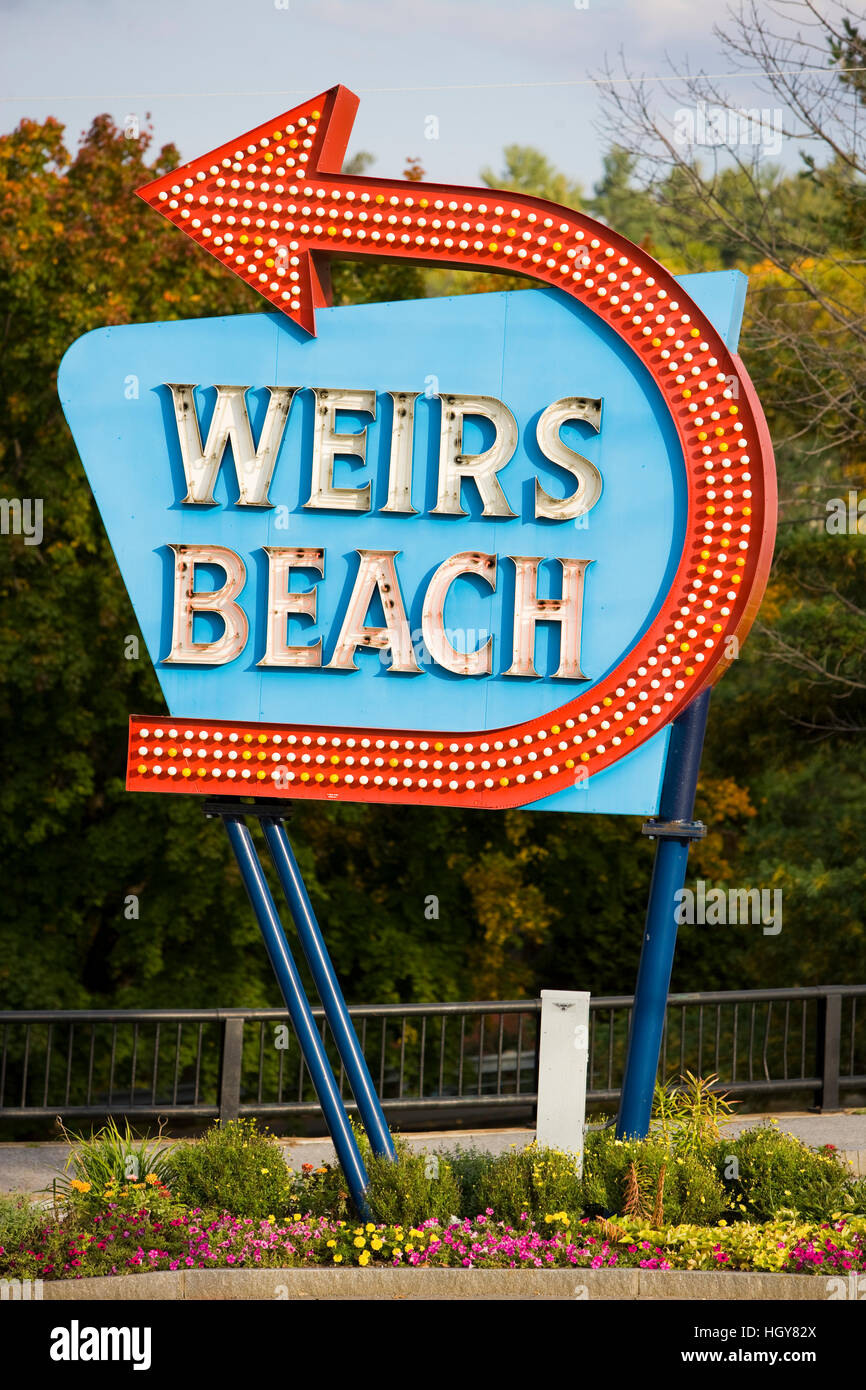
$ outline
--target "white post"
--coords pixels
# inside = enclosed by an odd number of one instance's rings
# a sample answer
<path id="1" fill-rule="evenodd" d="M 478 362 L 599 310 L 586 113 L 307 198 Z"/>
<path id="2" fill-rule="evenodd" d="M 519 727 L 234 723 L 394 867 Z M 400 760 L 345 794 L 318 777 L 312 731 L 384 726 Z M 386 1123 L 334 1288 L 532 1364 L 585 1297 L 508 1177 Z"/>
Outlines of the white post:
<path id="1" fill-rule="evenodd" d="M 541 990 L 541 1022 L 536 1139 L 539 1146 L 572 1152 L 578 1155 L 578 1169 L 582 1173 L 589 1032 L 589 992 Z"/>

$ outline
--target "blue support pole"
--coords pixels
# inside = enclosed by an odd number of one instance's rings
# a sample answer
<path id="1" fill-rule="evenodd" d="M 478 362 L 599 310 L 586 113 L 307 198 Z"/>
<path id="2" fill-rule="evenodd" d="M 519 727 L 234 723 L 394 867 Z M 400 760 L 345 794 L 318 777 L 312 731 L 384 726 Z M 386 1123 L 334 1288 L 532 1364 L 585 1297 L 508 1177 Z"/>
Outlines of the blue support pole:
<path id="1" fill-rule="evenodd" d="M 376 1092 L 295 856 L 281 819 L 261 816 L 262 828 L 322 1004 L 373 1151 L 377 1155 L 395 1160 L 396 1154 L 386 1119 Z"/>
<path id="2" fill-rule="evenodd" d="M 634 1001 L 632 1021 L 616 1134 L 618 1138 L 645 1137 L 649 1129 L 677 932 L 675 893 L 684 887 L 690 840 L 704 836 L 706 828 L 692 819 L 710 695 L 709 689 L 692 701 L 673 724 L 663 782 L 658 818 L 644 823 L 643 832 L 658 839 Z"/>
<path id="3" fill-rule="evenodd" d="M 368 1175 L 332 1073 L 304 991 L 302 982 L 285 937 L 280 920 L 248 827 L 240 815 L 222 814 L 222 818 L 273 967 L 341 1165 L 357 1210 L 364 1219 L 370 1219 L 366 1193 L 369 1184 Z"/>

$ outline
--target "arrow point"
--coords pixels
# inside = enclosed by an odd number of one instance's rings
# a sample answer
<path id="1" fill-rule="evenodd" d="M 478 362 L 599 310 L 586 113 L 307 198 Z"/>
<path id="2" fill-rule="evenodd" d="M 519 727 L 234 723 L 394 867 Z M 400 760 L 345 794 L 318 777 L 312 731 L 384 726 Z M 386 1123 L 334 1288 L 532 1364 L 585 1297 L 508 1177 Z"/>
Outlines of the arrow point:
<path id="1" fill-rule="evenodd" d="M 311 335 L 315 335 L 315 308 L 327 303 L 328 280 L 323 268 L 321 274 L 296 222 L 288 210 L 304 179 L 339 173 L 358 105 L 358 97 L 340 84 L 202 156 L 137 189 L 138 196 L 173 223 Z"/>

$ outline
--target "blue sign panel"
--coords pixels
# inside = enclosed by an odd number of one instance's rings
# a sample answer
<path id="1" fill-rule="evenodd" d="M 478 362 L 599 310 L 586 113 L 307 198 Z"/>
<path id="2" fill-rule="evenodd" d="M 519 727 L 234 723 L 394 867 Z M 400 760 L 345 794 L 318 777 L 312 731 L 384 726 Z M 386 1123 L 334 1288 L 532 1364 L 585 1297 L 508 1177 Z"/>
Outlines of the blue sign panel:
<path id="1" fill-rule="evenodd" d="M 652 623 L 681 557 L 685 523 L 685 475 L 681 448 L 660 392 L 636 356 L 590 311 L 552 288 L 319 310 L 314 340 L 279 313 L 96 329 L 72 346 L 60 367 L 60 395 L 170 712 L 179 718 L 466 731 L 489 730 L 543 717 L 605 678 Z M 539 809 L 651 813 L 657 808 L 667 729 L 587 782 L 532 803 Z M 683 277 L 683 287 L 735 350 L 745 287 L 744 276 L 727 272 Z M 563 598 L 568 564 L 579 602 L 570 629 L 536 604 Z M 463 557 L 439 583 L 433 579 L 451 557 Z M 581 496 L 584 504 L 571 515 L 562 500 Z M 207 591 L 226 596 L 208 612 Z"/>

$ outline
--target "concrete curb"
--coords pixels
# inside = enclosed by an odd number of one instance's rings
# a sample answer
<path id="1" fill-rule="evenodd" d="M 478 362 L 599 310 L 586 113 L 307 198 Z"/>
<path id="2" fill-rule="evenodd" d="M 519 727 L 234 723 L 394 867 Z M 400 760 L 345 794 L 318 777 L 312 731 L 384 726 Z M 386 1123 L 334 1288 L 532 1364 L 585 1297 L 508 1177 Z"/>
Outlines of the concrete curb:
<path id="1" fill-rule="evenodd" d="M 622 1300 L 827 1301 L 827 1278 L 819 1276 L 746 1272 L 561 1269 L 551 1270 L 439 1269 L 206 1269 L 44 1282 L 44 1301 L 146 1301 L 443 1300 Z"/>

